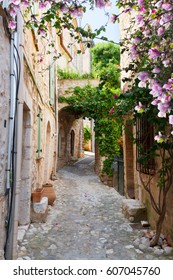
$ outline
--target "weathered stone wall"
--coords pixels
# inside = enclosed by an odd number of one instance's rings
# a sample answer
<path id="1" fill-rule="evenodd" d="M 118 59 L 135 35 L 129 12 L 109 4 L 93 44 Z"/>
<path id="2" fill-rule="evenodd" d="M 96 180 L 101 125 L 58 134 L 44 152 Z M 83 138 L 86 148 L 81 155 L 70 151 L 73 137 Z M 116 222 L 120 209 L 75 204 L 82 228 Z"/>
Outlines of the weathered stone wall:
<path id="1" fill-rule="evenodd" d="M 23 85 L 23 131 L 22 156 L 21 177 L 22 179 L 21 186 L 19 212 L 19 224 L 23 225 L 30 222 L 30 213 L 31 193 L 33 189 L 41 187 L 43 183 L 48 183 L 55 170 L 56 152 L 56 133 L 55 110 L 50 104 L 49 85 L 49 66 L 52 64 L 51 55 L 43 55 L 43 50 L 46 43 L 42 40 L 37 40 L 33 32 L 26 29 L 24 37 L 24 50 Z M 41 150 L 39 155 L 38 153 L 38 128 L 39 130 L 38 115 L 41 111 L 40 132 L 40 146 Z M 40 63 L 40 58 L 44 59 Z M 24 212 L 20 210 L 25 209 Z"/>
<path id="2" fill-rule="evenodd" d="M 3 26 L 2 18 L 0 15 L 0 62 L 1 60 L 0 67 L 0 259 L 3 259 L 3 252 L 6 232 L 5 231 L 5 220 L 7 212 L 7 202 L 5 196 L 5 189 L 6 175 L 7 153 L 8 135 L 9 113 L 10 86 L 10 42 L 5 33 Z"/>

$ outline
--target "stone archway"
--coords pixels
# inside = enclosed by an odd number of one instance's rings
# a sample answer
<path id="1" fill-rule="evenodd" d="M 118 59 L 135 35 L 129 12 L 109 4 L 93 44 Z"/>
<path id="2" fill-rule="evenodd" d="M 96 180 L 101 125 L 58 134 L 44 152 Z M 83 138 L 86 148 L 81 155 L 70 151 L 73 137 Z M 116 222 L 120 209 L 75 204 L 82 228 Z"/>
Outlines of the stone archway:
<path id="1" fill-rule="evenodd" d="M 44 183 L 47 183 L 50 178 L 50 157 L 49 159 L 50 155 L 50 146 L 51 134 L 51 130 L 50 123 L 49 120 L 47 124 L 46 135 L 45 149 L 44 164 Z"/>
<path id="2" fill-rule="evenodd" d="M 31 159 L 32 155 L 31 151 L 32 139 L 32 134 L 31 117 L 31 113 L 29 109 L 25 103 L 24 102 L 23 111 L 23 128 L 22 132 L 23 136 L 22 143 L 22 154 L 21 175 L 21 189 L 20 193 L 19 210 L 19 225 L 25 225 L 30 223 L 30 207 L 31 187 Z"/>
<path id="3" fill-rule="evenodd" d="M 57 169 L 61 168 L 72 160 L 75 160 L 81 157 L 83 157 L 84 153 L 83 136 L 83 122 L 82 118 L 67 110 L 66 111 L 67 107 L 66 107 L 59 109 L 58 116 L 58 125 L 59 129 L 58 138 L 58 154 Z"/>

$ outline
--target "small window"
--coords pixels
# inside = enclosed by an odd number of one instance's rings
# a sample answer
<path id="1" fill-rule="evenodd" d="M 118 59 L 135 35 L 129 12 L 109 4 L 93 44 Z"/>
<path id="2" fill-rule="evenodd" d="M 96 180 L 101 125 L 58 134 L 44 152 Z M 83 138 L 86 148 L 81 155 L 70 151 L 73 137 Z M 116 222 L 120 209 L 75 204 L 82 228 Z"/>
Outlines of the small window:
<path id="1" fill-rule="evenodd" d="M 148 122 L 146 117 L 140 117 L 142 118 L 138 118 L 136 124 L 136 158 L 137 156 L 136 163 L 136 169 L 141 172 L 145 174 L 154 174 L 155 172 L 155 162 L 154 158 L 149 158 L 149 154 L 152 146 L 153 146 L 154 142 L 154 128 L 152 124 Z"/>

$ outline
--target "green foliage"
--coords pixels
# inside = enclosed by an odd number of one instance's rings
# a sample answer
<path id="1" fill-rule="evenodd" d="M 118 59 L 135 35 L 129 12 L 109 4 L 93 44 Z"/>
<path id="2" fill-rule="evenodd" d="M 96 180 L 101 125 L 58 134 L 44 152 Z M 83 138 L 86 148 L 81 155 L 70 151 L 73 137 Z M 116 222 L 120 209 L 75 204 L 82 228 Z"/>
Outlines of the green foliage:
<path id="1" fill-rule="evenodd" d="M 120 49 L 119 45 L 116 45 L 112 43 L 100 43 L 93 47 L 92 50 L 92 60 L 93 70 L 100 79 L 100 87 L 102 88 L 109 89 L 112 93 L 116 93 L 117 88 L 120 88 L 120 78 L 119 80 L 120 74 L 119 64 L 120 62 Z"/>
<path id="2" fill-rule="evenodd" d="M 86 143 L 90 140 L 92 139 L 92 135 L 91 130 L 88 126 L 85 126 L 84 129 L 84 142 Z"/>
<path id="3" fill-rule="evenodd" d="M 120 148 L 119 139 L 121 136 L 121 125 L 117 124 L 114 119 L 109 113 L 110 109 L 114 103 L 112 92 L 108 90 L 107 91 L 99 88 L 95 88 L 88 85 L 84 88 L 76 87 L 75 88 L 72 96 L 66 98 L 62 96 L 58 101 L 67 103 L 71 106 L 66 110 L 70 110 L 81 116 L 90 117 L 95 120 L 95 137 L 98 144 L 99 148 L 100 155 L 106 157 L 103 168 L 102 172 L 104 172 L 111 176 L 112 173 L 111 166 L 115 156 L 120 153 Z"/>
<path id="4" fill-rule="evenodd" d="M 68 70 L 66 70 L 58 68 L 57 73 L 58 79 L 62 80 L 63 79 L 71 79 L 75 80 L 80 79 L 94 79 L 95 77 L 94 73 L 93 72 L 89 73 L 80 74 L 80 73 Z"/>
<path id="5" fill-rule="evenodd" d="M 98 43 L 100 44 L 96 44 L 95 47 L 92 48 L 92 64 L 94 68 L 98 75 L 104 68 L 108 67 L 108 65 L 115 65 L 115 66 L 120 64 L 120 46 L 112 43 Z"/>
<path id="6" fill-rule="evenodd" d="M 119 141 L 122 131 L 121 124 L 117 123 L 113 115 L 109 113 L 110 110 L 114 105 L 115 100 L 114 97 L 115 92 L 118 96 L 120 92 L 120 73 L 119 69 L 120 53 L 120 47 L 111 43 L 103 43 L 95 46 L 92 50 L 92 62 L 94 71 L 100 79 L 100 83 L 98 87 L 93 87 L 89 84 L 83 88 L 77 87 L 74 88 L 72 96 L 66 98 L 61 96 L 58 101 L 68 103 L 70 106 L 66 109 L 75 112 L 79 117 L 82 116 L 89 117 L 95 120 L 95 138 L 98 144 L 99 150 L 101 156 L 105 157 L 105 160 L 103 164 L 103 168 L 102 172 L 110 176 L 112 175 L 112 168 L 111 168 L 114 157 L 120 154 L 121 148 Z"/>

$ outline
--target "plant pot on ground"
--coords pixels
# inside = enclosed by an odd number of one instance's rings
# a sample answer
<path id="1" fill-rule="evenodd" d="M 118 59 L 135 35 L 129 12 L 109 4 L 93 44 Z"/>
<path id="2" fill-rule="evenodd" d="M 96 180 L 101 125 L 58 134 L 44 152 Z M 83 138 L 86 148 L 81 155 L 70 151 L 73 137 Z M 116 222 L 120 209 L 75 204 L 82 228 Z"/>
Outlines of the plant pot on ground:
<path id="1" fill-rule="evenodd" d="M 47 183 L 43 185 L 44 193 L 43 191 L 43 196 L 48 198 L 48 205 L 53 205 L 54 202 L 56 198 L 56 195 L 55 190 L 53 185 L 49 183 Z"/>
<path id="2" fill-rule="evenodd" d="M 34 190 L 33 191 L 31 194 L 31 198 L 32 202 L 38 202 L 36 203 L 40 202 L 43 196 L 43 191 L 44 191 L 43 187 L 41 188 L 37 188 Z"/>

